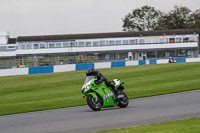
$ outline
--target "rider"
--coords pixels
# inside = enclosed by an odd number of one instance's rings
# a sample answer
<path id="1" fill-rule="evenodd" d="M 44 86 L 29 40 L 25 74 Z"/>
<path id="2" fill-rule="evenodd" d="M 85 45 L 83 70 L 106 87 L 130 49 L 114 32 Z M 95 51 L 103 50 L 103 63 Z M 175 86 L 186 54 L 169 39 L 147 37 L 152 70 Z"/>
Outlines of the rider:
<path id="1" fill-rule="evenodd" d="M 174 63 L 174 61 L 173 57 L 169 57 L 169 63 Z"/>
<path id="2" fill-rule="evenodd" d="M 95 84 L 99 84 L 103 82 L 105 82 L 108 87 L 111 87 L 115 94 L 116 96 L 117 94 L 117 90 L 115 86 L 114 87 L 114 82 L 110 81 L 107 80 L 99 71 L 95 71 L 93 67 L 89 67 L 86 71 L 86 75 L 89 76 L 96 76 L 97 77 L 97 81 L 96 79 Z"/>

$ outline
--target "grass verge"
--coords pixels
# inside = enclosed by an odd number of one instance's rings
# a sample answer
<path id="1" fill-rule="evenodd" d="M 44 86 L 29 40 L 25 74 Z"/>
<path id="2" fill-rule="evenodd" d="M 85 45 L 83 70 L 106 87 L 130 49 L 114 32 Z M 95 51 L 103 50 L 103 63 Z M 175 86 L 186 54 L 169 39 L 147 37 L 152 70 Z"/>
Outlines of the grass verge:
<path id="1" fill-rule="evenodd" d="M 93 133 L 199 133 L 200 131 L 200 118 L 189 118 L 191 119 L 180 120 L 168 122 L 160 123 L 157 124 L 143 125 L 135 127 L 121 128 L 122 129 L 107 130 L 95 132 L 90 132 Z"/>
<path id="2" fill-rule="evenodd" d="M 85 71 L 76 71 L 72 72 L 55 73 L 47 74 L 42 74 L 30 75 L 16 76 L 0 77 L 0 115 L 26 112 L 59 108 L 68 107 L 87 104 L 86 103 L 85 99 L 82 99 L 81 89 L 86 76 L 85 75 Z M 200 63 L 178 63 L 174 64 L 161 64 L 153 65 L 133 66 L 104 69 L 99 70 L 106 78 L 110 80 L 116 78 L 122 79 L 121 81 L 125 82 L 125 91 L 128 95 L 129 98 L 135 98 L 166 94 L 185 91 L 200 89 Z"/>

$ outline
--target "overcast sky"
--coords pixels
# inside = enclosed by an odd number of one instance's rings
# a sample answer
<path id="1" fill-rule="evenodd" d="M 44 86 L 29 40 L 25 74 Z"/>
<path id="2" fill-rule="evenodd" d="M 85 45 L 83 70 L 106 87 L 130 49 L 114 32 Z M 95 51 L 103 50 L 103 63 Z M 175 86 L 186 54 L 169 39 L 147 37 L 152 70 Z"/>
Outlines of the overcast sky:
<path id="1" fill-rule="evenodd" d="M 134 9 L 142 7 L 143 5 L 147 5 L 155 7 L 163 12 L 167 12 L 173 9 L 175 5 L 186 6 L 194 11 L 200 8 L 200 0 L 0 0 L 0 31 L 9 31 L 12 38 L 18 36 L 41 35 L 67 34 L 86 33 L 90 33 L 113 32 L 117 32 L 122 31 L 122 18 Z"/>

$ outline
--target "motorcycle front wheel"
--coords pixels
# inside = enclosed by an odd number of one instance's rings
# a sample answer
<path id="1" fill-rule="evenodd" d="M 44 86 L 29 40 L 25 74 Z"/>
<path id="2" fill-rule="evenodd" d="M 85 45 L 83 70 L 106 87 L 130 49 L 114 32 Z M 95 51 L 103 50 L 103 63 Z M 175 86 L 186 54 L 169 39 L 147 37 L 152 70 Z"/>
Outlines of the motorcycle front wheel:
<path id="1" fill-rule="evenodd" d="M 129 100 L 127 96 L 123 91 L 119 91 L 119 94 L 124 96 L 124 97 L 119 99 L 119 105 L 117 105 L 121 108 L 124 108 L 128 106 Z"/>
<path id="2" fill-rule="evenodd" d="M 99 111 L 101 108 L 102 107 L 101 102 L 97 94 L 97 100 L 95 97 L 94 99 L 92 95 L 87 95 L 87 100 L 86 98 L 87 102 L 87 103 L 90 108 L 95 111 Z"/>

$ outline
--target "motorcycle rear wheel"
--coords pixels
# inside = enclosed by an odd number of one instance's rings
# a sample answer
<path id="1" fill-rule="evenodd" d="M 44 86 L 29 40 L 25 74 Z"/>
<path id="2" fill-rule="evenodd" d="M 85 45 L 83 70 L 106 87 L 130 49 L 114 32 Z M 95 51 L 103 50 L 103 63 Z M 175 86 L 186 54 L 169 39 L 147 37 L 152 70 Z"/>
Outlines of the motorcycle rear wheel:
<path id="1" fill-rule="evenodd" d="M 92 95 L 87 95 L 87 98 L 86 98 L 88 106 L 92 109 L 92 110 L 97 111 L 101 110 L 102 105 L 100 100 L 97 94 L 97 101 L 95 98 L 94 99 Z"/>
<path id="2" fill-rule="evenodd" d="M 124 108 L 128 106 L 129 102 L 129 100 L 127 96 L 123 91 L 119 91 L 119 94 L 125 96 L 122 98 L 118 99 L 119 103 L 119 105 L 117 105 L 121 108 Z"/>

